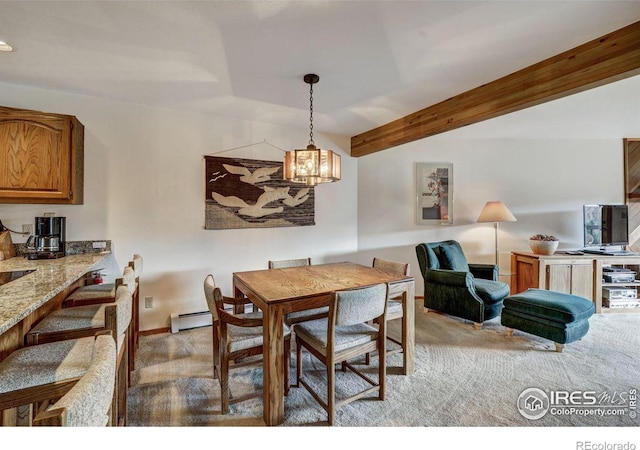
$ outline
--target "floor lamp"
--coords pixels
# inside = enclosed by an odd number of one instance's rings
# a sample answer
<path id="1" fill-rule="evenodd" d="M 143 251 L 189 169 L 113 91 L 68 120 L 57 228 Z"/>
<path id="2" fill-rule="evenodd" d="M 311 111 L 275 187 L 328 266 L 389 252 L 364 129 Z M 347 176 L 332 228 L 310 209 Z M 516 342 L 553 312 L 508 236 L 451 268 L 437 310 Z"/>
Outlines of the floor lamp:
<path id="1" fill-rule="evenodd" d="M 498 254 L 498 223 L 508 221 L 517 221 L 517 220 L 504 203 L 499 201 L 488 201 L 484 207 L 477 220 L 478 223 L 494 222 L 495 226 L 495 261 L 496 265 L 499 265 Z"/>

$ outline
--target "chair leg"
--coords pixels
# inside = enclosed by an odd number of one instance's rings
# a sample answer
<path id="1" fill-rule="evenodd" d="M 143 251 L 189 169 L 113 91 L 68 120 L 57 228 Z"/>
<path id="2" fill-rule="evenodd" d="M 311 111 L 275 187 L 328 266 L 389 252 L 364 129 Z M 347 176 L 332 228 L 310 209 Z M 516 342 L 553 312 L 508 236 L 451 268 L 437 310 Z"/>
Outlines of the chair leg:
<path id="1" fill-rule="evenodd" d="M 506 337 L 512 337 L 513 335 L 513 329 L 508 327 L 505 327 L 505 333 Z"/>
<path id="2" fill-rule="evenodd" d="M 128 369 L 127 374 L 128 386 L 132 385 L 131 384 L 131 375 L 134 369 L 135 363 L 135 336 L 133 326 L 131 323 L 127 332 L 128 346 Z"/>
<path id="3" fill-rule="evenodd" d="M 221 365 L 221 371 L 219 380 L 221 389 L 221 409 L 223 415 L 229 413 L 229 363 L 228 359 L 226 355 L 222 358 Z"/>
<path id="4" fill-rule="evenodd" d="M 378 353 L 379 357 L 379 369 L 378 373 L 379 379 L 379 390 L 378 397 L 380 401 L 385 399 L 386 372 L 386 337 L 383 335 L 380 341 Z"/>
<path id="5" fill-rule="evenodd" d="M 219 342 L 217 330 L 217 324 L 214 322 L 212 325 L 212 342 L 213 347 L 212 351 L 213 355 L 213 378 L 218 379 L 220 375 L 219 370 L 220 359 L 219 348 Z"/>
<path id="6" fill-rule="evenodd" d="M 328 424 L 333 427 L 335 420 L 335 367 L 333 363 L 328 360 L 326 365 L 327 379 L 327 388 Z"/>
<path id="7" fill-rule="evenodd" d="M 137 289 L 133 295 L 132 312 L 132 317 L 131 322 L 129 328 L 130 337 L 129 342 L 130 342 L 129 357 L 129 372 L 135 371 L 135 361 L 136 351 L 138 347 L 137 339 L 139 326 L 138 324 L 139 320 L 139 293 Z"/>
<path id="8" fill-rule="evenodd" d="M 300 387 L 300 381 L 302 373 L 302 346 L 299 341 L 299 340 L 296 339 L 296 382 L 295 387 Z"/>
<path id="9" fill-rule="evenodd" d="M 288 396 L 290 392 L 290 379 L 289 375 L 290 367 L 290 349 L 291 343 L 290 338 L 285 340 L 285 344 L 284 367 L 284 380 L 285 384 L 284 389 L 285 396 Z"/>
<path id="10" fill-rule="evenodd" d="M 123 343 L 124 349 L 122 349 L 122 355 L 119 364 L 116 369 L 117 373 L 116 378 L 117 381 L 116 418 L 115 426 L 127 426 L 128 421 L 127 410 L 127 401 L 128 381 L 129 363 L 128 358 L 129 354 L 128 345 L 128 336 L 124 336 Z"/>

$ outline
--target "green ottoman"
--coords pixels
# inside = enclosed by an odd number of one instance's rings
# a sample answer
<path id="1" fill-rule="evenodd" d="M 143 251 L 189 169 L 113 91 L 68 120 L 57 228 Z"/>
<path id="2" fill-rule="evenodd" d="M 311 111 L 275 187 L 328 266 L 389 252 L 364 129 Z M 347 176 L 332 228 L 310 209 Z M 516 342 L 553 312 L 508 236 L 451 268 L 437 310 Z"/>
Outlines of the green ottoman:
<path id="1" fill-rule="evenodd" d="M 594 314 L 595 308 L 593 303 L 584 297 L 553 291 L 537 289 L 527 289 L 529 290 L 505 298 L 501 315 L 501 324 L 506 327 L 507 336 L 511 336 L 514 329 L 555 341 L 556 351 L 561 352 L 564 345 L 578 340 L 585 336 L 589 328 L 588 319 Z"/>

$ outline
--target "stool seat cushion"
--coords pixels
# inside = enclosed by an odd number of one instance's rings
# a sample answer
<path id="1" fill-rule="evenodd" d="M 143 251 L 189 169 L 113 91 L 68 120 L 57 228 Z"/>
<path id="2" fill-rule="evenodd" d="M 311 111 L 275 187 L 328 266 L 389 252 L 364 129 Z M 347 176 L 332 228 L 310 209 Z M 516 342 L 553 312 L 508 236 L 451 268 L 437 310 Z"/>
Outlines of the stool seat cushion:
<path id="1" fill-rule="evenodd" d="M 579 296 L 553 291 L 537 289 L 530 289 L 524 292 L 507 297 L 504 301 L 504 306 L 509 308 L 512 311 L 517 311 L 526 313 L 530 315 L 553 321 L 564 323 L 571 323 L 587 319 L 593 315 L 595 308 L 593 302 Z"/>
<path id="2" fill-rule="evenodd" d="M 101 328 L 105 326 L 105 308 L 110 304 L 97 304 L 95 305 L 88 305 L 65 308 L 53 311 L 30 330 L 28 334 L 37 333 L 43 334 L 88 328 Z M 116 341 L 118 352 L 124 344 L 125 333 L 123 332 L 118 335 Z M 126 314 L 127 310 L 124 308 L 119 308 L 117 314 Z M 129 319 L 122 319 L 128 323 Z"/>
<path id="3" fill-rule="evenodd" d="M 95 337 L 87 337 L 75 340 L 69 340 L 26 347 L 16 350 L 0 363 L 0 393 L 6 393 L 37 386 L 79 378 L 85 374 L 92 360 Z"/>
<path id="4" fill-rule="evenodd" d="M 53 311 L 32 328 L 30 332 L 46 333 L 92 327 L 95 328 L 104 326 L 105 313 L 104 310 L 107 304 L 97 304 L 95 305 L 88 305 L 65 308 Z"/>
<path id="5" fill-rule="evenodd" d="M 67 298 L 67 300 L 86 300 L 108 298 L 115 298 L 116 288 L 114 283 L 102 283 L 104 284 L 89 285 L 81 287 L 72 292 Z"/>

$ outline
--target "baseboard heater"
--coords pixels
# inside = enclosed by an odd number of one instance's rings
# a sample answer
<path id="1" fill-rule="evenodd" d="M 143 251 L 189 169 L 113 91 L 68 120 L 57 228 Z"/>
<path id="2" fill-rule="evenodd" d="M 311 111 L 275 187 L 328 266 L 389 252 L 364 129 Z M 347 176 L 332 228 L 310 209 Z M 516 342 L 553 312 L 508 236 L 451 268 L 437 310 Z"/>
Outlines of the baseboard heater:
<path id="1" fill-rule="evenodd" d="M 180 331 L 185 330 L 208 326 L 212 326 L 212 317 L 210 311 L 201 311 L 203 312 L 198 312 L 182 314 L 171 314 L 170 318 L 171 330 L 172 333 L 176 333 Z"/>

